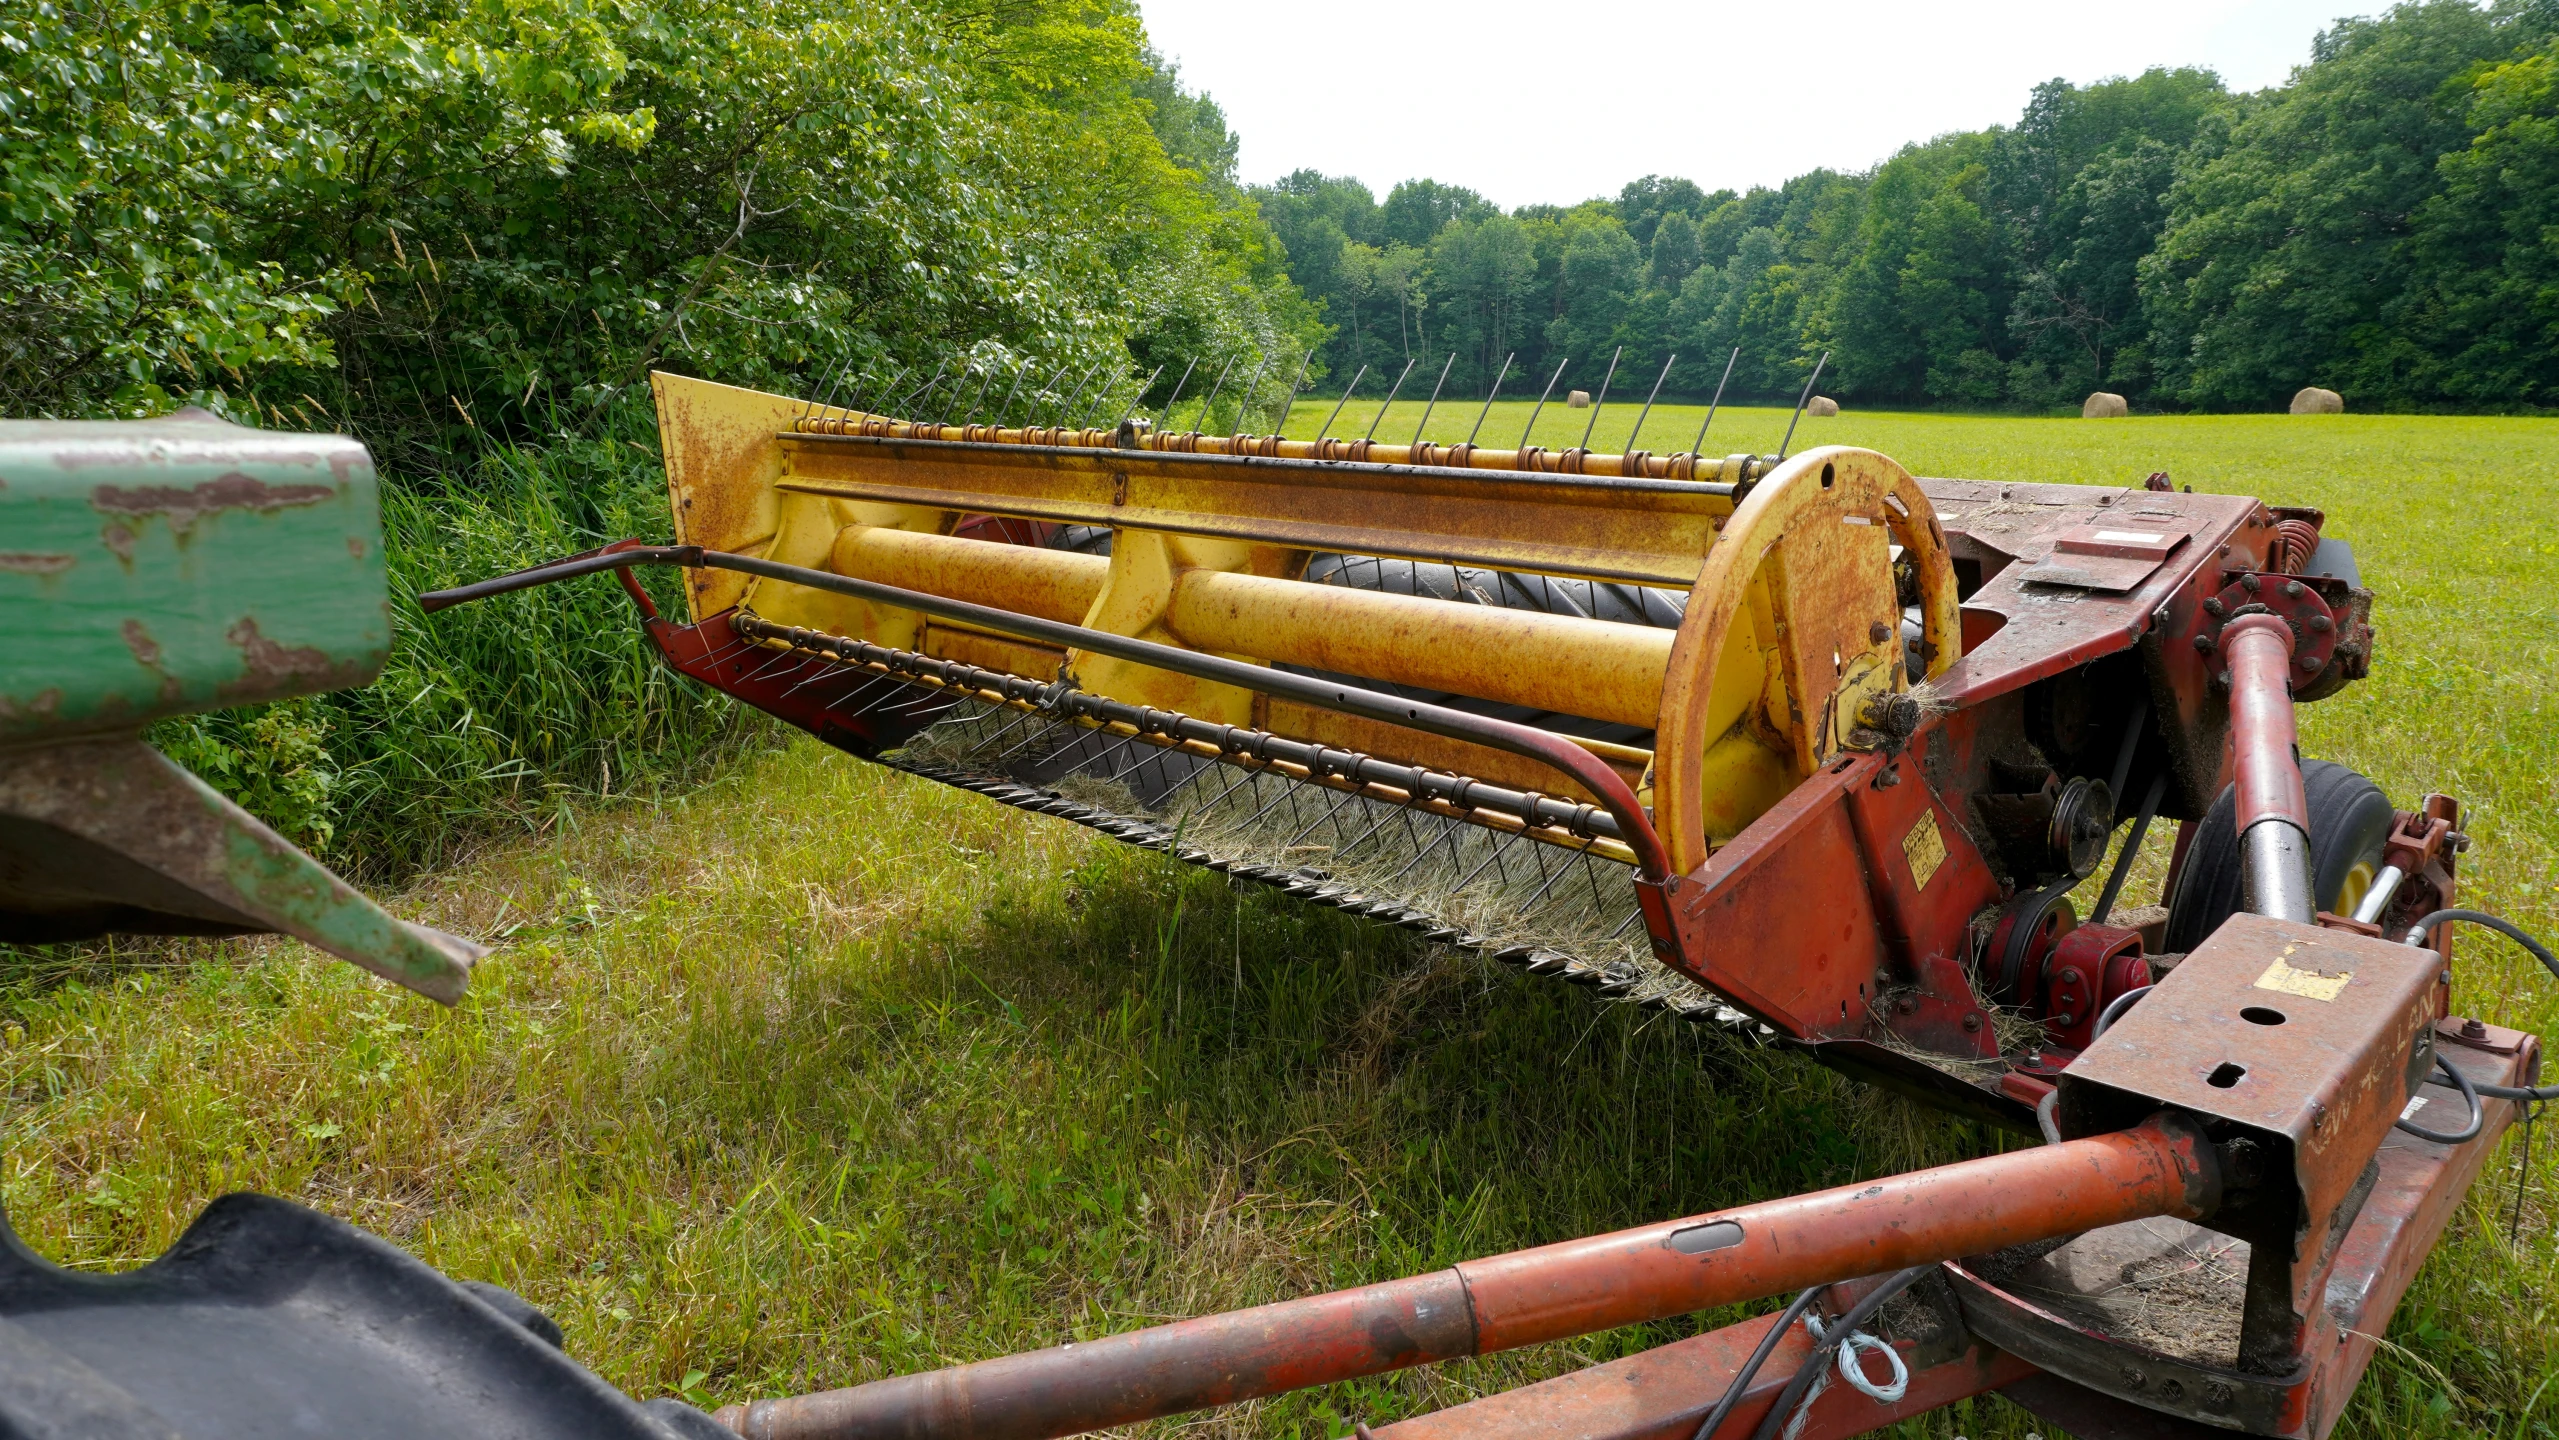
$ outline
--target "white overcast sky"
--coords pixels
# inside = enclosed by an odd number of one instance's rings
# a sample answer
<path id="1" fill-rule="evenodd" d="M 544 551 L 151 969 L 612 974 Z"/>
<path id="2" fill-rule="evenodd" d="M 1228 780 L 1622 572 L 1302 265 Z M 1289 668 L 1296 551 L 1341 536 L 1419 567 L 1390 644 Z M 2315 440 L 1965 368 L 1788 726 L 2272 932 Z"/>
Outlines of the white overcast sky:
<path id="1" fill-rule="evenodd" d="M 2281 83 L 2336 16 L 2376 13 L 2379 0 L 2146 0 L 2137 4 L 1835 0 L 1813 5 L 1718 0 L 1297 0 L 1280 6 L 1227 0 L 1140 0 L 1149 34 L 1193 88 L 1212 94 L 1241 138 L 1241 177 L 1263 183 L 1302 166 L 1361 178 L 1380 198 L 1402 178 L 1427 177 L 1476 189 L 1504 207 L 1614 195 L 1625 182 L 1649 173 L 1686 176 L 1708 189 L 1777 183 L 1812 168 L 1860 169 L 1933 134 L 2015 121 L 2034 84 L 2058 76 L 2080 84 L 2157 65 L 2206 65 L 2240 91 Z"/>

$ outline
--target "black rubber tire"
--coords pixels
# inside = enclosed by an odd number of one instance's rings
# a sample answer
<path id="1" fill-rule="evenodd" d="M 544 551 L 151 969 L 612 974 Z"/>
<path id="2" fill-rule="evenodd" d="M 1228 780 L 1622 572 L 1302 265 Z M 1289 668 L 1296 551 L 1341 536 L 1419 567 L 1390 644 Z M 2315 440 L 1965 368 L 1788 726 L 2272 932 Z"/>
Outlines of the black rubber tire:
<path id="1" fill-rule="evenodd" d="M 2309 813 L 2314 891 L 2322 908 L 2338 914 L 2359 866 L 2367 883 L 2378 863 L 2395 814 L 2389 798 L 2371 781 L 2340 763 L 2307 760 L 2301 764 Z M 2226 787 L 2200 822 L 2173 895 L 2162 949 L 2168 953 L 2187 953 L 2199 945 L 2241 904 L 2241 852 L 2235 828 L 2235 787 Z"/>

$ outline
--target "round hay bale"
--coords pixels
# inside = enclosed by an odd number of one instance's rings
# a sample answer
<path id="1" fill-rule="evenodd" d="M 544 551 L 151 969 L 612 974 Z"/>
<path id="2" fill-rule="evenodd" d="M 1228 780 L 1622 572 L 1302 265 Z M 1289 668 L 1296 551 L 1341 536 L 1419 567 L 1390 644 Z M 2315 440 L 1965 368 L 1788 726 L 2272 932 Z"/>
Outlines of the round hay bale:
<path id="1" fill-rule="evenodd" d="M 2345 409 L 2342 397 L 2338 392 L 2314 386 L 2300 389 L 2290 403 L 2290 413 L 2295 415 L 2318 414 L 2343 414 Z"/>
<path id="2" fill-rule="evenodd" d="M 1840 407 L 1834 399 L 1824 396 L 1813 396 L 1806 404 L 1805 411 L 1807 415 L 1817 417 L 1832 417 L 1840 414 Z"/>
<path id="3" fill-rule="evenodd" d="M 1568 408 L 1588 408 L 1591 403 L 1591 396 L 1588 391 L 1576 389 L 1569 392 L 1567 402 Z"/>
<path id="4" fill-rule="evenodd" d="M 2125 418 L 2128 414 L 2128 404 L 2123 396 L 2108 392 L 2094 392 L 2087 397 L 2083 404 L 2082 418 Z"/>

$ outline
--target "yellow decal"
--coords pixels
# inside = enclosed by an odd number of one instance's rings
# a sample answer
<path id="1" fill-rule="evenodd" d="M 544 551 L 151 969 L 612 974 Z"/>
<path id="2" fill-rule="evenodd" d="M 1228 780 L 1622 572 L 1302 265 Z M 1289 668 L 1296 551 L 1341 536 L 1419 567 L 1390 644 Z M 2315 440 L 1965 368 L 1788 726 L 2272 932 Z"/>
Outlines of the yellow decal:
<path id="1" fill-rule="evenodd" d="M 1924 810 L 1905 835 L 1902 846 L 1917 888 L 1924 890 L 1947 857 L 1947 850 L 1932 810 Z"/>
<path id="2" fill-rule="evenodd" d="M 2286 958 L 2297 949 L 2298 945 L 2288 945 L 2254 983 L 2254 987 L 2323 1002 L 2333 1002 L 2340 996 L 2352 977 L 2352 971 L 2342 971 L 2332 975 L 2291 966 Z"/>

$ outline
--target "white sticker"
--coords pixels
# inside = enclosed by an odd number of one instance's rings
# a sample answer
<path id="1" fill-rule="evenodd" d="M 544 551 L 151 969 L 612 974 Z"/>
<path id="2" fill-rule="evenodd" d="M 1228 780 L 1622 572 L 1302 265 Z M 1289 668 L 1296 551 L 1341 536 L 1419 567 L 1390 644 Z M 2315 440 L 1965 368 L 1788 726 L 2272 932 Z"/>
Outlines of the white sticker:
<path id="1" fill-rule="evenodd" d="M 2169 537 L 2160 533 L 2113 530 L 2098 530 L 2093 537 L 2099 541 L 2147 545 L 2159 545 Z"/>
<path id="2" fill-rule="evenodd" d="M 2406 1121 L 2411 1119 L 2429 1103 L 2427 1097 L 2412 1097 L 2403 1108 L 2398 1117 L 2401 1121 Z"/>

